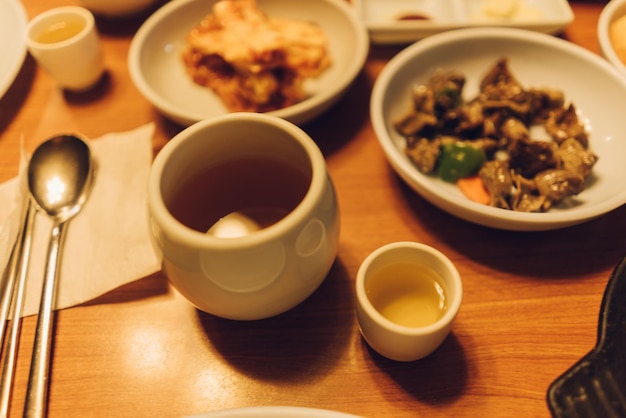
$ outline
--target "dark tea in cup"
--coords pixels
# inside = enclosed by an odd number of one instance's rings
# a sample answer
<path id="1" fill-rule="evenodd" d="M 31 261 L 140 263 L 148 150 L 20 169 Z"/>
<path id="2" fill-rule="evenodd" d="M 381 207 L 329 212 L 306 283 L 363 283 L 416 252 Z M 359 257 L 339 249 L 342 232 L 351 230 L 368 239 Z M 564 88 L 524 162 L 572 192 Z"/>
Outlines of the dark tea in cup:
<path id="1" fill-rule="evenodd" d="M 241 236 L 272 225 L 294 210 L 307 193 L 311 180 L 311 173 L 286 162 L 266 157 L 247 157 L 219 163 L 208 167 L 181 184 L 168 204 L 169 210 L 180 222 L 193 229 L 202 232 L 209 232 L 216 236 L 225 237 Z"/>

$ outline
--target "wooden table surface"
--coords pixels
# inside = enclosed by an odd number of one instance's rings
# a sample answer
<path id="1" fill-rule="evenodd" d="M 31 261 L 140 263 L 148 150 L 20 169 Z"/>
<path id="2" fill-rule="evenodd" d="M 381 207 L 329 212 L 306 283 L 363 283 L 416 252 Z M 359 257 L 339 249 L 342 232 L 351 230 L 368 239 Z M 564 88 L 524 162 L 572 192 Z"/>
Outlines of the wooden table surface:
<path id="1" fill-rule="evenodd" d="M 84 305 L 57 312 L 49 402 L 49 417 L 171 417 L 238 407 L 274 405 L 317 407 L 370 417 L 474 417 L 549 417 L 545 392 L 552 381 L 594 346 L 600 303 L 608 277 L 626 249 L 626 206 L 584 225 L 554 231 L 529 233 L 494 230 L 462 221 L 434 207 L 409 189 L 392 171 L 378 145 L 369 120 L 368 101 L 372 86 L 383 65 L 402 48 L 398 46 L 372 46 L 366 66 L 346 95 L 331 111 L 304 127 L 322 148 L 337 189 L 342 218 L 339 255 L 325 283 L 303 304 L 275 318 L 253 322 L 236 322 L 219 319 L 196 310 L 170 286 L 162 272 L 140 279 Z M 373 353 L 360 337 L 354 311 L 354 281 L 359 264 L 372 251 L 385 243 L 412 239 L 435 247 L 450 257 L 461 273 L 465 289 L 464 301 L 451 334 L 437 352 L 419 362 L 395 363 Z M 108 79 L 87 95 L 64 94 L 28 56 L 15 83 L 0 101 L 0 182 L 16 176 L 21 138 L 30 152 L 42 139 L 63 131 L 78 131 L 94 138 L 109 132 L 127 131 L 151 121 L 156 122 L 155 152 L 182 128 L 161 117 L 132 84 L 126 65 L 129 44 L 142 19 L 120 22 L 98 20 L 108 71 Z M 604 2 L 571 1 L 576 18 L 561 36 L 597 53 L 596 23 Z M 23 322 L 11 416 L 21 416 L 36 318 L 28 317 Z M 29 18 L 54 6 L 77 3 L 72 0 L 23 0 Z"/>

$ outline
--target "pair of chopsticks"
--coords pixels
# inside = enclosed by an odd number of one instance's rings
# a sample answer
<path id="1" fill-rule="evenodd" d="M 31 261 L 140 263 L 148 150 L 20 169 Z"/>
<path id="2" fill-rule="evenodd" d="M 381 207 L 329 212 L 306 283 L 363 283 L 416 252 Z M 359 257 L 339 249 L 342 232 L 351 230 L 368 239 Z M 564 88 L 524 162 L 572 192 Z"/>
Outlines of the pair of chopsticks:
<path id="1" fill-rule="evenodd" d="M 21 324 L 21 319 L 28 269 L 28 261 L 30 257 L 30 252 L 36 209 L 28 195 L 23 203 L 20 222 L 21 228 L 18 233 L 8 264 L 2 279 L 0 291 L 0 353 L 3 353 L 0 364 L 0 417 L 4 418 L 8 416 L 9 406 L 14 375 Z M 7 329 L 9 322 L 11 327 Z"/>

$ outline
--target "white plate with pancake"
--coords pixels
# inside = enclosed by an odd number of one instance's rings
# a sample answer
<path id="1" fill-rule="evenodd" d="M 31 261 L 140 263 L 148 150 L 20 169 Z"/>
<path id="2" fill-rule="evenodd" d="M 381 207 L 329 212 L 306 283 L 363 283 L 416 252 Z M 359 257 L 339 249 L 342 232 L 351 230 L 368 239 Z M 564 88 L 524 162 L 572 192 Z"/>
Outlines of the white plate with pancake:
<path id="1" fill-rule="evenodd" d="M 173 0 L 165 5 L 148 18 L 136 33 L 129 50 L 129 68 L 132 80 L 144 97 L 166 116 L 184 126 L 229 112 L 219 97 L 208 88 L 194 83 L 186 71 L 181 55 L 188 34 L 212 9 L 215 0 Z M 369 36 L 363 23 L 356 15 L 350 5 L 342 0 L 257 0 L 258 7 L 270 17 L 279 17 L 304 20 L 318 24 L 327 37 L 331 66 L 318 77 L 306 81 L 304 88 L 307 97 L 299 103 L 267 113 L 287 120 L 296 124 L 302 124 L 314 118 L 330 108 L 342 95 L 362 68 L 367 57 L 369 46 Z"/>

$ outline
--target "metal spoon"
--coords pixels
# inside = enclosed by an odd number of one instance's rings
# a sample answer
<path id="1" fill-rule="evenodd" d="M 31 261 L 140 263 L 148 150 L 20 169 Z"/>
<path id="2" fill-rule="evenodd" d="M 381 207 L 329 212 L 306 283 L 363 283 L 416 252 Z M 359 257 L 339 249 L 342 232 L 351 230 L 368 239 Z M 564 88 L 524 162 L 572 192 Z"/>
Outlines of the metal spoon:
<path id="1" fill-rule="evenodd" d="M 33 200 L 53 221 L 49 243 L 40 305 L 32 357 L 25 405 L 24 416 L 31 417 L 45 416 L 46 412 L 48 377 L 52 336 L 52 320 L 59 260 L 67 221 L 79 212 L 86 200 L 91 187 L 94 169 L 94 163 L 88 145 L 81 139 L 76 136 L 68 134 L 54 137 L 44 142 L 36 149 L 31 158 L 28 169 L 28 185 Z"/>

